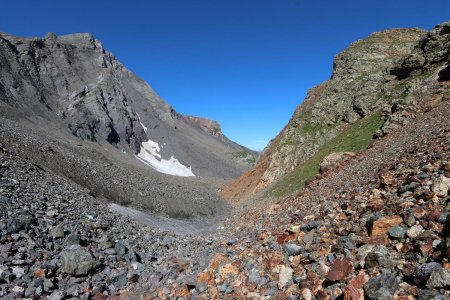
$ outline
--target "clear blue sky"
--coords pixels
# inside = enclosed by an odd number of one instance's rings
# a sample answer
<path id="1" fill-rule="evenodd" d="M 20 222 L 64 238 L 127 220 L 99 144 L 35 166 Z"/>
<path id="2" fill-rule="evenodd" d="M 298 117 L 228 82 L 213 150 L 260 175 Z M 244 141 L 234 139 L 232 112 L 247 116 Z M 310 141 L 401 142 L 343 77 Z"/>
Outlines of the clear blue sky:
<path id="1" fill-rule="evenodd" d="M 232 139 L 248 147 L 259 150 L 285 126 L 297 105 L 301 103 L 308 89 L 330 77 L 333 56 L 357 39 L 366 37 L 372 32 L 390 28 L 407 27 L 418 27 L 430 29 L 436 24 L 450 19 L 450 1 L 388 0 L 366 1 L 331 0 L 327 1 L 281 0 L 132 0 L 122 1 L 108 0 L 98 1 L 2 0 L 1 7 L 0 31 L 22 36 L 43 36 L 49 31 L 61 34 L 80 32 L 91 32 L 130 69 L 147 81 L 161 97 L 181 113 L 211 118 L 220 122 L 224 133 Z"/>

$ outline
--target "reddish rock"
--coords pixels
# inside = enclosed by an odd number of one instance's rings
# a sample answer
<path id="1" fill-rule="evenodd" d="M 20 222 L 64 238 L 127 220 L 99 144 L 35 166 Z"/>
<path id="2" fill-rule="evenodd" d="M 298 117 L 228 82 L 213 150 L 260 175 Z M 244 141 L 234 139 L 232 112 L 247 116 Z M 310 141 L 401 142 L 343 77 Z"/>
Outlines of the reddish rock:
<path id="1" fill-rule="evenodd" d="M 380 182 L 382 187 L 387 186 L 391 186 L 395 185 L 395 179 L 392 175 L 388 174 L 381 174 L 380 177 Z"/>
<path id="2" fill-rule="evenodd" d="M 45 269 L 39 269 L 34 272 L 34 277 L 37 278 L 45 278 L 46 274 L 45 273 Z"/>
<path id="3" fill-rule="evenodd" d="M 277 251 L 275 251 L 271 253 L 266 260 L 266 266 L 270 269 L 271 269 L 278 265 L 282 264 L 283 260 L 283 257 L 281 253 Z"/>
<path id="4" fill-rule="evenodd" d="M 215 269 L 216 269 L 221 265 L 225 264 L 229 262 L 229 259 L 225 256 L 221 254 L 216 254 L 209 264 L 209 268 L 214 270 Z"/>
<path id="5" fill-rule="evenodd" d="M 97 292 L 93 295 L 92 299 L 95 300 L 103 300 L 107 299 L 107 296 L 106 296 L 99 292 Z"/>
<path id="6" fill-rule="evenodd" d="M 168 298 L 167 297 L 162 289 L 158 288 L 157 287 L 156 291 L 159 298 L 164 300 Z"/>
<path id="7" fill-rule="evenodd" d="M 389 243 L 389 241 L 386 235 L 379 235 L 381 236 L 367 237 L 363 238 L 362 241 L 365 244 L 372 245 L 376 246 L 381 245 L 387 246 Z"/>
<path id="8" fill-rule="evenodd" d="M 279 244 L 283 244 L 289 241 L 296 240 L 298 234 L 292 233 L 288 234 L 282 234 L 277 237 L 277 243 Z"/>
<path id="9" fill-rule="evenodd" d="M 190 297 L 190 292 L 186 285 L 179 285 L 175 283 L 173 284 L 172 285 L 171 293 L 174 297 L 183 298 L 187 298 L 189 295 Z"/>
<path id="10" fill-rule="evenodd" d="M 334 260 L 330 268 L 330 271 L 327 273 L 326 278 L 331 281 L 342 281 L 349 273 L 352 269 L 352 265 L 350 260 L 346 257 L 343 258 Z"/>
<path id="11" fill-rule="evenodd" d="M 420 193 L 421 194 L 416 195 L 416 199 L 422 199 L 426 201 L 430 200 L 436 195 L 431 191 L 424 191 Z"/>
<path id="12" fill-rule="evenodd" d="M 443 167 L 445 171 L 450 171 L 450 161 L 446 163 Z"/>
<path id="13" fill-rule="evenodd" d="M 416 207 L 412 209 L 413 214 L 416 219 L 420 219 L 424 216 L 426 212 L 423 208 L 419 207 Z"/>
<path id="14" fill-rule="evenodd" d="M 372 227 L 371 236 L 376 236 L 385 235 L 390 227 L 392 227 L 400 225 L 403 221 L 403 220 L 400 216 L 396 215 L 397 216 L 388 217 L 384 217 L 377 220 L 373 223 Z"/>
<path id="15" fill-rule="evenodd" d="M 348 285 L 345 287 L 344 294 L 344 300 L 364 300 L 364 293 L 363 289 L 359 288 L 357 289 L 350 285 Z"/>
<path id="16" fill-rule="evenodd" d="M 229 264 L 224 265 L 220 267 L 219 272 L 220 276 L 223 278 L 227 278 L 234 275 L 238 274 L 238 270 L 233 264 L 229 263 Z"/>
<path id="17" fill-rule="evenodd" d="M 430 255 L 433 251 L 433 242 L 431 241 L 428 242 L 420 246 L 420 251 L 421 251 L 423 255 Z"/>
<path id="18" fill-rule="evenodd" d="M 214 278 L 213 273 L 209 272 L 202 272 L 198 274 L 197 278 L 197 282 L 200 284 L 207 286 L 211 285 L 214 281 Z"/>
<path id="19" fill-rule="evenodd" d="M 410 295 L 394 295 L 394 298 L 392 299 L 397 300 L 416 300 L 416 298 L 414 296 Z"/>
<path id="20" fill-rule="evenodd" d="M 359 274 L 351 279 L 350 280 L 348 283 L 348 285 L 349 285 L 356 289 L 360 289 L 363 288 L 364 284 L 369 280 L 369 277 L 362 269 Z"/>
<path id="21" fill-rule="evenodd" d="M 437 222 L 442 213 L 442 209 L 443 208 L 439 207 L 428 206 L 426 210 L 427 212 L 426 217 L 428 220 Z"/>
<path id="22" fill-rule="evenodd" d="M 322 289 L 318 291 L 315 295 L 318 300 L 328 300 L 330 299 L 330 295 L 329 295 Z"/>

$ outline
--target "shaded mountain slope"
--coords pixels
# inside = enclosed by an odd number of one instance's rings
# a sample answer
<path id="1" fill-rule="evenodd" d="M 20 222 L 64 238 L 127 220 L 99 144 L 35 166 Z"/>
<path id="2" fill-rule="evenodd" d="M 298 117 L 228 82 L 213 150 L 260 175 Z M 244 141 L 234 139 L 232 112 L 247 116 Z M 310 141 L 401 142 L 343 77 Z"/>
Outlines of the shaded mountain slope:
<path id="1" fill-rule="evenodd" d="M 381 136 L 408 122 L 418 109 L 423 111 L 448 98 L 447 72 L 450 35 L 447 32 L 448 22 L 428 32 L 417 29 L 398 29 L 375 33 L 365 39 L 355 42 L 335 57 L 331 79 L 310 90 L 305 100 L 296 110 L 287 125 L 262 154 L 257 165 L 222 190 L 222 196 L 233 201 L 240 201 L 254 196 L 270 187 L 272 196 L 286 196 L 302 187 L 306 180 L 317 174 L 321 159 L 332 152 L 347 151 L 359 151 L 368 145 L 373 135 Z"/>

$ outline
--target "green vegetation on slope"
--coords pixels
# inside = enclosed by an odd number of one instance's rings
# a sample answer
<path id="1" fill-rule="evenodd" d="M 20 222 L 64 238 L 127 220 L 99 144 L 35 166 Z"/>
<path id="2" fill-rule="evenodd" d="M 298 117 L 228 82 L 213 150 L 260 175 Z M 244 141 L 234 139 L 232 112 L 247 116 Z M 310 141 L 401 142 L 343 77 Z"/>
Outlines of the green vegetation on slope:
<path id="1" fill-rule="evenodd" d="M 363 150 L 369 145 L 376 130 L 380 128 L 383 123 L 381 119 L 381 112 L 377 111 L 371 115 L 359 120 L 353 124 L 347 127 L 333 139 L 327 143 L 316 152 L 316 154 L 299 166 L 293 171 L 284 176 L 273 188 L 270 192 L 272 196 L 279 197 L 285 197 L 302 188 L 307 180 L 317 174 L 319 170 L 319 165 L 326 156 L 334 152 L 341 152 L 346 151 L 357 152 Z"/>
<path id="2" fill-rule="evenodd" d="M 245 158 L 249 155 L 245 150 L 241 150 L 237 152 L 234 155 L 235 158 Z"/>

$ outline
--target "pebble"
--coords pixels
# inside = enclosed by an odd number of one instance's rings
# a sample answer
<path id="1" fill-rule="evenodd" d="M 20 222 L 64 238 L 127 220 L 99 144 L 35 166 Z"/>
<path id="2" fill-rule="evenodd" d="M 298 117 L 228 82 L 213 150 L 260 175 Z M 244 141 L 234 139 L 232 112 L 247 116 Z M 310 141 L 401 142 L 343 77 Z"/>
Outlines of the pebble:
<path id="1" fill-rule="evenodd" d="M 390 237 L 397 239 L 403 239 L 403 236 L 404 238 L 406 232 L 405 231 L 402 227 L 398 226 L 393 227 L 389 228 L 388 233 Z"/>
<path id="2" fill-rule="evenodd" d="M 408 237 L 413 238 L 413 239 L 420 235 L 423 231 L 423 227 L 420 225 L 415 225 L 408 229 L 406 233 Z"/>
<path id="3" fill-rule="evenodd" d="M 281 289 L 285 287 L 288 283 L 292 281 L 293 273 L 293 269 L 289 267 L 282 265 L 281 265 L 279 269 L 279 275 L 278 284 L 278 288 Z"/>
<path id="4" fill-rule="evenodd" d="M 289 244 L 291 243 L 283 245 L 286 252 L 289 256 L 294 256 L 298 255 L 303 251 L 303 247 L 300 246 L 296 244 Z"/>

